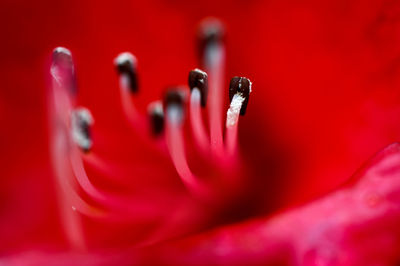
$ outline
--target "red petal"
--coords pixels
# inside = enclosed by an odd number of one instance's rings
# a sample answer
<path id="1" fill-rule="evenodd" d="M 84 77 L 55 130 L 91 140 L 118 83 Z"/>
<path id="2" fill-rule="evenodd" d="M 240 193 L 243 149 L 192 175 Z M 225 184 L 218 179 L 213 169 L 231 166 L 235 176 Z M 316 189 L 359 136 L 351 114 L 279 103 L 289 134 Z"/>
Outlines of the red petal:
<path id="1" fill-rule="evenodd" d="M 400 259 L 400 181 L 400 144 L 394 143 L 378 154 L 358 173 L 360 179 L 356 183 L 342 188 L 309 204 L 278 215 L 272 218 L 262 219 L 226 227 L 222 227 L 211 232 L 170 243 L 146 251 L 145 262 L 180 265 L 197 263 L 204 264 L 250 264 L 257 263 L 271 265 L 284 264 L 299 265 L 390 265 Z"/>
<path id="2" fill-rule="evenodd" d="M 256 264 L 265 265 L 394 265 L 400 258 L 400 181 L 400 144 L 396 143 L 386 148 L 367 163 L 357 174 L 357 181 L 307 205 L 277 215 L 271 218 L 263 218 L 235 225 L 222 227 L 206 233 L 140 250 L 90 253 L 86 254 L 57 252 L 29 251 L 11 256 L 1 261 L 9 265 L 38 265 L 59 263 L 69 265 L 78 263 L 88 265 L 134 264 L 159 265 L 252 265 Z"/>

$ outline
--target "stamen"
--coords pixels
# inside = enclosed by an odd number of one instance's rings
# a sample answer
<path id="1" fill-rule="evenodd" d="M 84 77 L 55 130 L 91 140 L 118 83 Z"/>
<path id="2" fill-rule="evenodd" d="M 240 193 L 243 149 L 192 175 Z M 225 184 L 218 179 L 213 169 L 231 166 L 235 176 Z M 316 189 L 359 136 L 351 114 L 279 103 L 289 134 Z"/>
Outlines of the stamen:
<path id="1" fill-rule="evenodd" d="M 208 90 L 208 85 L 207 74 L 199 69 L 194 69 L 189 74 L 189 85 L 191 90 L 190 105 L 190 117 L 192 130 L 196 141 L 199 147 L 204 151 L 208 146 L 208 139 L 202 118 L 201 109 L 200 105 L 204 107 L 206 103 L 207 94 Z"/>
<path id="2" fill-rule="evenodd" d="M 226 125 L 227 128 L 230 128 L 236 125 L 237 125 L 239 118 L 240 111 L 242 107 L 245 100 L 245 99 L 241 94 L 237 93 L 238 94 L 235 94 L 231 102 L 230 107 L 227 112 L 227 116 Z"/>
<path id="3" fill-rule="evenodd" d="M 75 211 L 77 211 L 89 217 L 96 218 L 106 215 L 104 212 L 90 205 L 81 198 L 76 192 L 74 187 L 70 184 L 68 180 L 70 179 L 68 175 L 69 171 L 64 155 L 62 157 L 61 153 L 55 157 L 59 157 L 58 158 L 55 163 L 57 171 L 57 175 L 60 185 L 61 191 L 64 196 L 64 200 L 62 204 L 66 206 L 65 212 L 66 210 L 66 216 L 72 215 L 69 208 L 71 208 Z M 76 230 L 80 230 L 78 224 Z M 72 219 L 71 217 L 67 219 Z"/>
<path id="4" fill-rule="evenodd" d="M 136 57 L 132 54 L 128 52 L 125 52 L 118 55 L 115 60 L 114 63 L 120 76 L 120 85 L 121 87 L 129 90 L 133 93 L 136 93 L 138 90 L 138 80 L 136 70 L 137 62 Z"/>
<path id="5" fill-rule="evenodd" d="M 52 163 L 59 186 L 59 200 L 62 222 L 64 226 L 66 236 L 72 247 L 78 250 L 82 250 L 86 249 L 86 245 L 80 218 L 76 213 L 71 210 L 71 204 L 77 205 L 80 209 L 82 201 L 75 200 L 73 187 L 68 183 L 68 179 L 70 172 L 66 165 L 65 158 L 69 148 L 68 142 L 69 138 L 68 124 L 70 121 L 70 112 L 74 104 L 76 89 L 76 84 L 74 68 L 71 52 L 67 49 L 62 47 L 58 47 L 53 50 L 52 59 L 52 64 L 50 68 L 50 73 L 52 80 L 52 85 L 50 93 L 51 97 L 49 103 L 49 121 L 51 121 L 52 151 Z M 82 207 L 86 206 L 82 203 Z"/>
<path id="6" fill-rule="evenodd" d="M 77 149 L 72 149 L 70 153 L 70 160 L 72 168 L 74 174 L 76 179 L 83 190 L 91 197 L 99 203 L 113 211 L 108 214 L 110 220 L 117 219 L 121 220 L 128 219 L 142 219 L 151 218 L 157 215 L 155 208 L 150 204 L 140 202 L 135 198 L 130 198 L 118 196 L 114 194 L 109 193 L 96 188 L 90 180 L 87 174 L 81 157 Z M 111 217 L 114 213 L 117 217 Z M 107 217 L 103 217 L 103 219 L 107 218 Z"/>
<path id="7" fill-rule="evenodd" d="M 200 27 L 199 38 L 200 36 L 200 45 L 202 60 L 205 69 L 209 76 L 209 92 L 210 98 L 209 111 L 210 131 L 211 147 L 215 154 L 221 155 L 223 151 L 222 124 L 222 111 L 223 101 L 222 94 L 225 58 L 225 49 L 222 41 L 224 33 L 222 24 L 219 20 L 212 18 L 204 20 Z"/>
<path id="8" fill-rule="evenodd" d="M 203 65 L 212 65 L 223 59 L 219 56 L 223 55 L 219 53 L 219 45 L 222 45 L 224 37 L 224 27 L 220 20 L 210 17 L 203 20 L 200 25 L 198 34 L 199 44 L 199 48 L 200 56 L 203 61 Z"/>
<path id="9" fill-rule="evenodd" d="M 176 126 L 181 126 L 182 123 L 184 118 L 184 110 L 185 94 L 183 90 L 179 89 L 169 89 L 165 95 L 164 100 L 164 105 L 167 111 L 166 113 L 167 119 L 167 121 L 175 125 Z"/>
<path id="10" fill-rule="evenodd" d="M 65 213 L 65 221 L 72 241 L 78 246 L 85 246 L 80 218 L 75 212 L 104 221 L 136 221 L 140 219 L 160 219 L 160 206 L 165 206 L 165 197 L 160 195 L 160 191 L 156 191 L 158 199 L 163 199 L 160 203 L 154 204 L 154 198 L 146 194 L 140 203 L 137 197 L 129 197 L 97 186 L 87 174 L 85 166 L 91 167 L 105 175 L 110 175 L 114 179 L 115 175 L 127 176 L 131 173 L 124 167 L 117 166 L 92 154 L 86 154 L 92 147 L 91 125 L 94 119 L 86 108 L 75 108 L 77 87 L 74 64 L 69 50 L 60 46 L 53 50 L 53 61 L 51 67 L 53 86 L 52 94 L 54 98 L 50 105 L 52 120 L 56 122 L 53 127 L 53 158 L 57 177 L 60 184 L 62 202 Z M 210 147 L 216 167 L 209 175 L 225 178 L 228 182 L 220 184 L 233 185 L 232 179 L 238 171 L 231 165 L 239 165 L 232 155 L 236 155 L 238 150 L 237 136 L 239 116 L 245 114 L 251 90 L 251 83 L 247 78 L 236 77 L 231 80 L 229 91 L 230 104 L 226 119 L 226 140 L 224 148 L 223 133 L 223 86 L 225 62 L 224 31 L 221 22 L 215 19 L 207 19 L 202 23 L 199 33 L 201 59 L 204 71 L 197 69 L 190 71 L 188 80 L 191 91 L 190 98 L 190 117 L 193 134 L 197 144 L 205 150 Z M 135 100 L 139 89 L 136 57 L 129 52 L 119 54 L 113 62 L 119 75 L 120 92 L 122 107 L 131 125 L 146 144 L 158 148 L 159 152 L 168 152 L 182 182 L 193 195 L 211 202 L 216 202 L 227 195 L 218 195 L 213 183 L 198 178 L 190 169 L 186 156 L 183 124 L 185 119 L 185 105 L 186 97 L 180 89 L 171 90 L 166 93 L 164 100 L 151 103 L 148 108 L 148 114 L 139 112 L 135 105 Z M 208 137 L 203 120 L 201 107 L 209 106 L 210 137 Z M 77 184 L 86 197 L 90 197 L 89 204 L 77 193 Z M 165 137 L 150 138 L 149 130 L 156 136 L 160 136 L 165 130 Z M 153 166 L 142 167 L 145 172 Z"/>
<path id="11" fill-rule="evenodd" d="M 96 188 L 91 182 L 88 177 L 85 170 L 82 159 L 77 149 L 73 148 L 69 151 L 70 155 L 70 160 L 73 172 L 78 182 L 84 191 L 94 199 L 107 206 L 116 209 L 121 209 L 128 211 L 135 206 L 132 204 L 127 204 L 130 206 L 126 206 L 127 201 L 119 199 L 107 193 L 105 193 Z M 71 119 L 72 131 L 72 139 L 85 153 L 89 150 L 92 144 L 92 141 L 90 137 L 90 127 L 93 123 L 93 119 L 88 109 L 84 108 L 78 108 L 73 111 Z"/>
<path id="12" fill-rule="evenodd" d="M 143 202 L 134 202 L 123 199 L 120 200 L 125 203 L 115 210 L 114 206 L 119 206 L 109 194 L 103 194 L 93 186 L 89 180 L 86 173 L 78 151 L 76 148 L 69 149 L 71 165 L 65 159 L 68 155 L 64 156 L 62 150 L 59 149 L 55 150 L 54 164 L 57 174 L 57 179 L 59 182 L 63 214 L 63 221 L 73 244 L 79 249 L 84 249 L 85 247 L 81 225 L 80 218 L 77 213 L 84 215 L 93 219 L 100 220 L 107 222 L 118 222 L 132 220 L 136 221 L 140 219 L 152 218 L 156 215 L 150 206 L 146 206 Z M 100 209 L 89 204 L 79 196 L 75 189 L 69 181 L 71 178 L 71 167 L 72 165 L 72 172 L 77 176 L 77 180 L 85 192 L 92 196 L 95 195 L 93 198 L 113 209 L 112 211 Z"/>
<path id="13" fill-rule="evenodd" d="M 201 98 L 201 106 L 205 108 L 208 94 L 208 78 L 207 74 L 203 71 L 199 69 L 195 69 L 190 71 L 188 81 L 190 89 L 193 90 L 195 87 L 199 90 Z"/>
<path id="14" fill-rule="evenodd" d="M 248 101 L 251 90 L 251 86 L 252 84 L 249 79 L 240 77 L 235 77 L 231 79 L 229 91 L 229 96 L 231 101 L 230 106 L 227 112 L 226 125 L 226 149 L 228 154 L 232 155 L 237 154 L 238 141 L 237 138 L 239 115 L 244 115 Z"/>
<path id="15" fill-rule="evenodd" d="M 63 224 L 65 230 L 65 234 L 73 248 L 80 250 L 85 250 L 86 246 L 80 217 L 75 212 L 71 211 L 71 206 L 76 206 L 80 209 L 87 210 L 83 200 L 77 195 L 72 186 L 68 183 L 69 173 L 68 169 L 66 167 L 64 152 L 66 147 L 64 145 L 66 142 L 58 131 L 58 137 L 54 138 L 52 153 L 52 162 L 57 180 L 58 186 L 58 192 L 57 194 L 59 198 L 61 221 Z"/>
<path id="16" fill-rule="evenodd" d="M 147 135 L 146 127 L 148 126 L 147 123 L 146 117 L 145 117 L 139 113 L 132 101 L 132 93 L 136 93 L 138 90 L 137 73 L 136 71 L 137 61 L 136 57 L 132 54 L 128 52 L 120 53 L 114 60 L 114 61 L 120 79 L 120 91 L 122 107 L 126 117 L 130 124 L 136 131 L 143 136 Z"/>
<path id="17" fill-rule="evenodd" d="M 121 100 L 123 111 L 126 117 L 130 124 L 136 131 L 142 135 L 144 135 L 147 133 L 146 130 L 147 124 L 146 117 L 143 116 L 136 108 L 136 107 L 132 101 L 131 96 L 132 96 L 130 92 L 123 87 L 122 86 L 120 91 L 121 93 Z"/>
<path id="18" fill-rule="evenodd" d="M 242 77 L 233 77 L 231 80 L 229 90 L 229 96 L 231 103 L 235 94 L 239 93 L 244 99 L 242 106 L 240 110 L 240 115 L 244 115 L 245 114 L 251 91 L 251 87 L 252 83 L 251 82 L 248 78 Z"/>
<path id="19" fill-rule="evenodd" d="M 85 108 L 77 108 L 72 112 L 71 117 L 71 125 L 72 137 L 74 141 L 84 152 L 88 152 L 92 145 L 91 132 L 90 128 L 94 122 L 93 118 L 89 110 Z"/>
<path id="20" fill-rule="evenodd" d="M 237 145 L 238 139 L 237 141 L 238 122 L 239 118 L 240 110 L 244 101 L 246 99 L 239 94 L 235 94 L 230 105 L 230 107 L 227 112 L 226 125 L 226 149 L 229 155 L 230 154 L 234 154 L 236 153 Z"/>
<path id="21" fill-rule="evenodd" d="M 171 90 L 166 93 L 164 103 L 166 110 L 166 136 L 167 146 L 171 156 L 172 161 L 185 186 L 192 192 L 198 195 L 203 193 L 202 189 L 199 183 L 199 181 L 191 171 L 188 165 L 185 153 L 184 141 L 182 127 L 184 116 L 183 103 L 184 105 L 184 96 L 180 90 Z"/>
<path id="22" fill-rule="evenodd" d="M 157 136 L 161 134 L 164 128 L 164 115 L 162 103 L 161 101 L 156 101 L 152 103 L 151 103 L 148 108 L 148 113 L 150 118 L 150 122 L 153 135 Z"/>

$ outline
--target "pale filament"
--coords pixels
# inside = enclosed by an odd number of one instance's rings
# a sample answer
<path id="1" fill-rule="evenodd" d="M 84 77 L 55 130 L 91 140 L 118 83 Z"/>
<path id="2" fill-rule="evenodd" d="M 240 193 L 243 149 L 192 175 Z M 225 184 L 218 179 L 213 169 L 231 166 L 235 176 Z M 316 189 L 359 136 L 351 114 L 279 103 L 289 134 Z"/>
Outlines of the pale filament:
<path id="1" fill-rule="evenodd" d="M 133 130 L 138 134 L 139 134 L 140 138 L 144 141 L 150 146 L 164 154 L 166 154 L 166 150 L 165 143 L 163 138 L 159 138 L 157 139 L 151 138 L 151 129 L 150 124 L 146 116 L 140 113 L 137 109 L 133 102 L 132 98 L 132 94 L 126 87 L 120 87 L 121 95 L 121 100 L 122 106 L 125 116 Z"/>
<path id="2" fill-rule="evenodd" d="M 69 176 L 69 172 L 65 165 L 64 154 L 67 148 L 67 142 L 65 137 L 68 133 L 59 125 L 54 127 L 52 134 L 52 163 L 57 179 L 58 186 L 57 186 L 59 193 L 56 194 L 60 197 L 59 198 L 61 220 L 64 226 L 65 234 L 72 247 L 77 250 L 86 250 L 86 244 L 83 235 L 83 230 L 81 224 L 81 220 L 77 213 L 73 212 L 72 206 L 76 206 L 80 209 L 87 210 L 86 206 L 76 194 L 73 187 L 68 182 Z"/>
<path id="3" fill-rule="evenodd" d="M 245 98 L 238 93 L 234 95 L 229 108 L 227 112 L 226 123 L 226 151 L 228 155 L 232 156 L 236 156 L 238 153 L 238 137 L 237 139 L 238 131 L 238 125 L 240 113 L 241 108 Z"/>
<path id="4" fill-rule="evenodd" d="M 147 217 L 154 217 L 154 209 L 151 205 L 144 203 L 139 203 L 137 199 L 132 200 L 132 199 L 124 197 L 120 197 L 100 190 L 94 186 L 87 175 L 80 155 L 77 147 L 74 147 L 70 153 L 70 160 L 72 168 L 74 174 L 76 179 L 81 187 L 87 194 L 100 203 L 106 207 L 119 212 L 124 216 L 129 217 L 135 217 L 143 219 Z"/>
<path id="5" fill-rule="evenodd" d="M 205 71 L 207 72 L 209 79 L 209 111 L 210 133 L 211 149 L 215 155 L 219 156 L 223 156 L 223 137 L 222 128 L 223 88 L 223 82 L 225 62 L 225 49 L 221 43 L 212 43 L 207 46 L 204 55 Z"/>
<path id="6" fill-rule="evenodd" d="M 190 117 L 192 130 L 195 140 L 196 141 L 198 146 L 203 152 L 207 152 L 208 150 L 209 145 L 209 141 L 203 121 L 202 117 L 201 108 L 201 97 L 200 90 L 197 88 L 193 88 L 190 99 Z"/>
<path id="7" fill-rule="evenodd" d="M 107 161 L 73 142 L 70 132 L 71 127 L 70 116 L 75 107 L 75 99 L 67 89 L 67 85 L 63 83 L 63 77 L 70 77 L 58 72 L 63 69 L 53 65 L 50 71 L 52 78 L 52 92 L 50 106 L 52 113 L 51 121 L 56 121 L 53 131 L 53 163 L 60 187 L 62 214 L 67 234 L 72 244 L 78 249 L 84 249 L 86 245 L 83 235 L 82 225 L 78 213 L 104 221 L 113 222 L 158 219 L 165 214 L 147 193 L 143 201 L 137 197 L 127 197 L 119 194 L 115 194 L 95 186 L 88 176 L 84 164 L 88 163 L 102 174 L 121 177 L 126 173 L 122 168 L 112 165 Z M 222 179 L 230 176 L 232 162 L 237 162 L 238 152 L 238 123 L 241 108 L 245 99 L 244 95 L 238 93 L 234 95 L 227 113 L 225 142 L 223 136 L 223 110 L 225 55 L 225 48 L 222 42 L 212 40 L 205 48 L 203 61 L 205 69 L 208 74 L 208 103 L 209 135 L 202 117 L 202 93 L 207 94 L 207 90 L 202 91 L 197 87 L 192 88 L 189 107 L 191 126 L 195 142 L 205 156 L 211 151 L 213 163 L 218 164 L 210 175 L 216 175 L 214 170 L 222 174 Z M 119 84 L 122 109 L 130 125 L 146 144 L 164 153 L 168 152 L 175 168 L 183 184 L 196 200 L 201 199 L 215 200 L 215 189 L 193 173 L 189 166 L 185 150 L 185 143 L 182 124 L 184 119 L 184 107 L 173 102 L 165 108 L 161 107 L 162 116 L 158 116 L 162 123 L 156 123 L 137 109 L 134 102 L 134 93 L 137 92 L 136 71 L 132 84 L 129 79 L 136 66 L 136 60 L 134 56 L 128 53 L 123 53 L 115 60 L 119 73 Z M 151 132 L 157 125 L 161 126 L 154 130 L 155 134 L 164 132 L 164 138 L 151 138 Z M 90 198 L 86 202 L 79 193 L 86 193 Z M 165 195 L 153 198 L 169 198 Z M 77 191 L 77 184 L 82 190 Z M 88 153 L 82 153 L 81 148 Z M 86 138 L 91 138 L 90 133 Z"/>
<path id="8" fill-rule="evenodd" d="M 187 160 L 185 153 L 184 141 L 182 127 L 181 123 L 183 118 L 182 110 L 178 107 L 172 105 L 167 107 L 166 114 L 166 140 L 168 149 L 173 163 L 182 181 L 187 188 L 195 195 L 203 197 L 206 192 L 203 186 L 200 184 L 200 180 L 193 174 L 188 165 Z"/>
<path id="9" fill-rule="evenodd" d="M 149 126 L 146 117 L 141 114 L 133 103 L 131 98 L 132 94 L 127 87 L 123 86 L 120 86 L 121 100 L 122 105 L 124 113 L 131 126 L 139 133 L 144 136 L 148 134 L 148 130 Z M 123 78 L 123 75 L 121 75 L 121 78 Z"/>
<path id="10" fill-rule="evenodd" d="M 50 98 L 48 103 L 49 109 L 49 121 L 53 122 L 50 134 L 52 137 L 52 163 L 57 179 L 59 194 L 60 213 L 64 226 L 65 234 L 72 247 L 77 250 L 86 250 L 86 243 L 83 234 L 80 217 L 73 211 L 71 203 L 85 210 L 85 204 L 80 205 L 82 202 L 78 200 L 74 202 L 75 190 L 68 184 L 68 177 L 69 173 L 65 166 L 64 154 L 66 154 L 68 147 L 68 129 L 69 114 L 72 108 L 72 100 L 65 86 L 64 86 L 62 77 L 64 73 L 61 73 L 58 65 L 54 63 L 53 64 L 50 69 L 52 86 L 50 92 Z"/>

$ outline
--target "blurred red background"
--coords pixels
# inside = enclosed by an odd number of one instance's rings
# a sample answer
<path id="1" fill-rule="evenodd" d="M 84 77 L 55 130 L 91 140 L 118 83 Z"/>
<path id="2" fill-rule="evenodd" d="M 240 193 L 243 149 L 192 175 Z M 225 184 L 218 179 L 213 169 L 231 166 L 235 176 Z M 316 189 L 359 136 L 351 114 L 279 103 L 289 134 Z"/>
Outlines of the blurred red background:
<path id="1" fill-rule="evenodd" d="M 115 90 L 116 78 L 112 63 L 114 57 L 121 51 L 130 50 L 138 57 L 144 104 L 157 98 L 167 85 L 185 83 L 188 71 L 197 66 L 194 37 L 197 23 L 206 16 L 216 16 L 227 24 L 227 78 L 236 75 L 248 76 L 253 82 L 253 92 L 247 114 L 241 121 L 240 142 L 244 160 L 250 170 L 248 174 L 254 196 L 249 201 L 258 203 L 265 214 L 312 198 L 333 189 L 347 180 L 363 161 L 385 146 L 398 139 L 400 107 L 399 73 L 400 67 L 400 4 L 395 1 L 276 1 L 209 1 L 153 0 L 140 2 L 123 0 L 107 1 L 42 1 L 2 0 L 0 4 L 0 118 L 2 126 L 0 133 L 1 170 L 0 175 L 0 252 L 39 242 L 60 241 L 61 236 L 57 215 L 53 180 L 50 168 L 46 119 L 46 96 L 49 56 L 53 48 L 60 45 L 70 48 L 77 64 L 80 103 L 90 108 L 96 118 L 96 125 L 101 129 L 113 127 L 116 117 L 120 117 L 120 110 L 113 108 L 118 105 L 119 95 Z"/>

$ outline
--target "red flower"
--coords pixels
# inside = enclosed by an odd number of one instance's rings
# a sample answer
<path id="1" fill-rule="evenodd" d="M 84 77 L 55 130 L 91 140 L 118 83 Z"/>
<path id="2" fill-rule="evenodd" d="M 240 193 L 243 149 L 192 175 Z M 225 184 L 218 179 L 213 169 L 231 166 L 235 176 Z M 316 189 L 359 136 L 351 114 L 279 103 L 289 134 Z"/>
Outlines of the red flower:
<path id="1" fill-rule="evenodd" d="M 185 263 L 201 261 L 212 263 L 270 262 L 276 259 L 285 263 L 365 264 L 365 262 L 390 263 L 397 259 L 399 234 L 395 226 L 398 220 L 396 196 L 398 168 L 397 147 L 388 148 L 369 166 L 355 187 L 338 189 L 363 161 L 379 150 L 398 139 L 398 65 L 398 4 L 394 2 L 327 2 L 309 1 L 301 4 L 290 1 L 217 3 L 213 1 L 190 4 L 183 1 L 138 3 L 122 1 L 111 4 L 58 1 L 57 7 L 51 2 L 39 5 L 27 2 L 3 3 L 2 25 L 7 25 L 1 67 L 4 78 L 1 92 L 0 115 L 6 128 L 2 133 L 3 168 L 0 235 L 3 239 L 3 254 L 15 253 L 6 260 L 36 261 L 34 255 L 21 256 L 21 250 L 43 250 L 43 245 L 59 248 L 84 248 L 95 253 L 84 258 L 88 260 L 116 261 Z M 118 80 L 112 65 L 114 57 L 121 51 L 133 51 L 137 59 L 139 93 L 122 97 L 127 109 L 132 102 L 139 112 L 145 113 L 148 103 L 161 98 L 166 86 L 186 83 L 188 71 L 199 66 L 194 47 L 194 34 L 198 20 L 213 14 L 226 24 L 226 75 L 221 75 L 227 104 L 229 79 L 234 75 L 247 76 L 254 82 L 254 89 L 238 134 L 238 154 L 222 153 L 218 132 L 212 129 L 219 112 L 209 112 L 212 143 L 210 156 L 202 155 L 202 135 L 191 137 L 190 116 L 193 110 L 187 110 L 183 137 L 190 173 L 182 160 L 180 129 L 166 121 L 166 146 L 151 137 L 149 132 L 140 135 L 140 128 L 131 129 L 123 111 L 132 119 L 132 110 L 121 108 Z M 57 44 L 69 47 L 76 61 L 77 97 L 62 95 L 50 101 L 53 133 L 46 134 L 46 56 Z M 91 151 L 84 155 L 70 143 L 70 113 L 77 105 L 88 107 L 94 119 Z M 339 190 L 323 198 L 260 222 L 242 222 L 259 214 L 266 215 L 307 202 L 334 189 Z M 39 257 L 39 260 L 65 260 L 68 265 L 79 256 L 68 254 Z M 58 144 L 49 155 L 47 142 L 58 137 Z M 216 72 L 208 67 L 209 81 L 213 84 Z M 207 107 L 212 109 L 213 93 L 211 84 Z M 60 106 L 60 98 L 78 102 Z M 51 164 L 55 169 L 59 179 L 55 187 Z M 76 113 L 75 122 L 86 117 L 84 113 Z M 237 226 L 225 228 L 224 223 L 240 222 Z M 119 252 L 107 253 L 108 247 L 119 248 Z M 181 240 L 158 243 L 178 236 Z M 215 233 L 202 233 L 217 226 Z M 86 180 L 80 157 L 90 182 Z M 68 243 L 62 229 L 67 229 Z M 134 245 L 134 252 L 125 251 Z M 198 237 L 182 236 L 196 233 Z M 56 197 L 65 205 L 59 206 Z"/>

